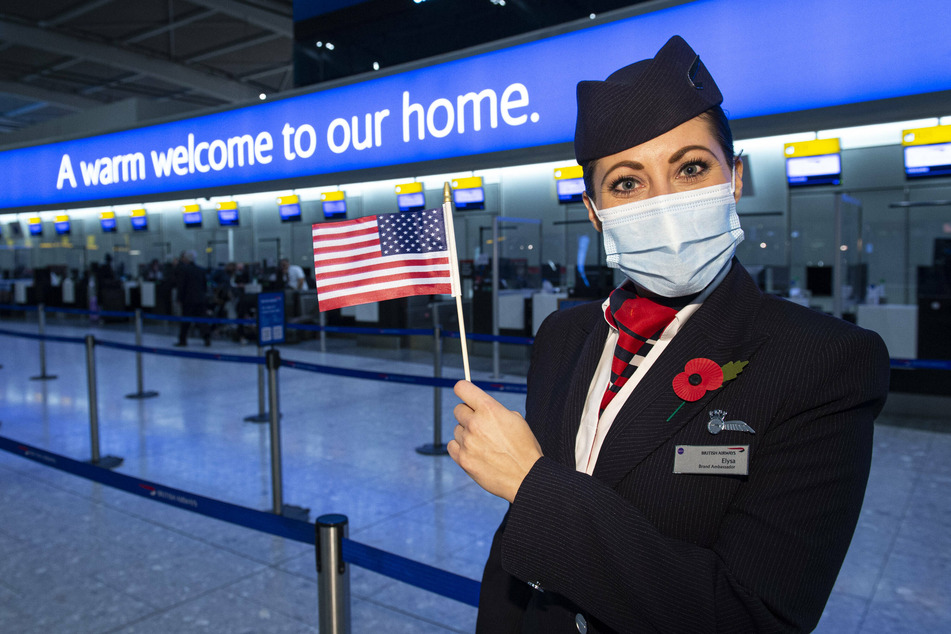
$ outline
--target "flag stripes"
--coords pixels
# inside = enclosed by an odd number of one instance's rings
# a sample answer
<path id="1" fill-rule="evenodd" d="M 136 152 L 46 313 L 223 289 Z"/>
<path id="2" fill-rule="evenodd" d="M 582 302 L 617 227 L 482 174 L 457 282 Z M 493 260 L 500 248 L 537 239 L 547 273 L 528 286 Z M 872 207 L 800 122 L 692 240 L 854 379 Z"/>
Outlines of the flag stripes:
<path id="1" fill-rule="evenodd" d="M 421 294 L 453 294 L 451 257 L 446 234 L 446 225 L 442 209 L 369 217 L 333 223 L 313 224 L 314 257 L 319 307 L 322 311 L 358 304 Z"/>

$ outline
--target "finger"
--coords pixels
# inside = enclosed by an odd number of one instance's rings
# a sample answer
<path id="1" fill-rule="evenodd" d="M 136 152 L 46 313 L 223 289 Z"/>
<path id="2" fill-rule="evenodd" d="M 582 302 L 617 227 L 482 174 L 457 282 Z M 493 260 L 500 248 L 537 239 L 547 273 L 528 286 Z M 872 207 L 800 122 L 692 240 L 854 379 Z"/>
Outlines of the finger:
<path id="1" fill-rule="evenodd" d="M 454 416 L 460 425 L 466 426 L 475 414 L 475 412 L 467 404 L 461 403 L 456 405 L 453 411 Z"/>
<path id="2" fill-rule="evenodd" d="M 482 408 L 504 407 L 498 401 L 474 384 L 468 381 L 461 380 L 457 382 L 454 388 L 454 393 L 470 407 L 475 410 Z"/>
<path id="3" fill-rule="evenodd" d="M 460 447 L 459 443 L 455 440 L 451 440 L 447 445 L 447 450 L 452 459 L 458 463 L 458 458 L 460 451 Z"/>

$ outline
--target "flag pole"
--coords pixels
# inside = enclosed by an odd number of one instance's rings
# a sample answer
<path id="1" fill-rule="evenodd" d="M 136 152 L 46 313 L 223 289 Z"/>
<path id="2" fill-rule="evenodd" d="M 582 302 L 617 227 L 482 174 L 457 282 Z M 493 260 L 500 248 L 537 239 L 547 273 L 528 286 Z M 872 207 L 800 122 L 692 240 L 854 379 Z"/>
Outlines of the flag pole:
<path id="1" fill-rule="evenodd" d="M 452 196 L 449 182 L 445 182 L 443 190 L 444 199 L 443 206 L 447 237 L 450 254 L 452 283 L 452 295 L 455 299 L 458 318 L 465 379 L 471 382 L 471 377 L 465 330 L 464 317 L 461 298 L 461 282 L 452 216 Z"/>

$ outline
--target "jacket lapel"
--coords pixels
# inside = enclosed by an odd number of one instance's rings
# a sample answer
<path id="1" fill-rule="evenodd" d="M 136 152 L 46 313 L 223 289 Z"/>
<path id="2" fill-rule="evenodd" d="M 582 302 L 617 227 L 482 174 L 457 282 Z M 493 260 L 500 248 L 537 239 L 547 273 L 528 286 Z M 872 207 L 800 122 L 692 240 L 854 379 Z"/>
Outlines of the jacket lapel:
<path id="1" fill-rule="evenodd" d="M 555 439 L 559 462 L 574 467 L 575 463 L 575 441 L 580 425 L 583 410 L 590 384 L 598 365 L 608 332 L 608 326 L 599 310 L 599 318 L 594 322 L 594 326 L 587 334 L 579 356 L 574 360 L 575 368 L 571 375 L 565 409 L 562 414 L 562 421 L 558 427 L 559 433 Z M 573 360 L 566 360 L 570 365 Z"/>
<path id="2" fill-rule="evenodd" d="M 702 413 L 710 400 L 721 391 L 737 387 L 731 382 L 717 390 L 708 392 L 697 401 L 684 403 L 673 391 L 672 382 L 675 375 L 683 371 L 687 361 L 697 357 L 706 357 L 721 365 L 731 361 L 751 360 L 764 339 L 751 336 L 753 322 L 762 295 L 744 269 L 734 260 L 731 272 L 684 326 L 636 388 L 618 413 L 599 454 L 594 476 L 614 486 L 632 469 L 682 428 Z"/>

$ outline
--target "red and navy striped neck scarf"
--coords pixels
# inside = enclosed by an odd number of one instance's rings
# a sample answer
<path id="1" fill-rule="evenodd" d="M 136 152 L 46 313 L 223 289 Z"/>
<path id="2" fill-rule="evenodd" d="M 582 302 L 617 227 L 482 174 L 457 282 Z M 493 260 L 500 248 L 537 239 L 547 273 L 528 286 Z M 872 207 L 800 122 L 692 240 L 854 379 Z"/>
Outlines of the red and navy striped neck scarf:
<path id="1" fill-rule="evenodd" d="M 663 305 L 652 300 L 638 295 L 632 284 L 626 283 L 611 292 L 605 317 L 609 324 L 618 329 L 618 337 L 611 368 L 611 379 L 603 397 L 599 409 L 599 417 L 611 401 L 631 376 L 677 313 L 677 309 Z"/>

